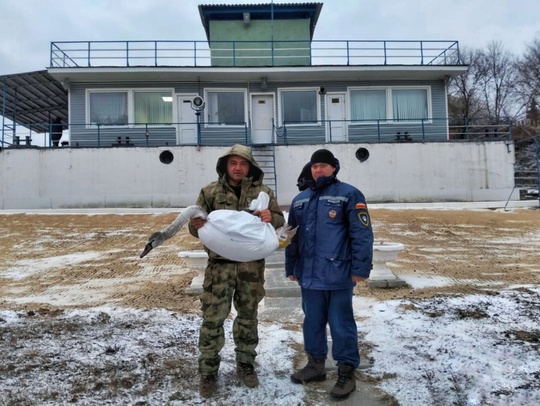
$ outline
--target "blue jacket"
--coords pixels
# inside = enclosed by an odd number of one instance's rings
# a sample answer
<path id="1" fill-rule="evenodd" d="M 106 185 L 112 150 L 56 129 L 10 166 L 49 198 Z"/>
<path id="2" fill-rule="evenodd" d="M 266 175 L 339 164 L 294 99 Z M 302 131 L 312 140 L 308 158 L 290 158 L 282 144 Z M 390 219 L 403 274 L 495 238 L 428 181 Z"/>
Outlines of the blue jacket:
<path id="1" fill-rule="evenodd" d="M 311 181 L 310 186 L 295 197 L 291 204 L 288 220 L 288 224 L 294 227 L 299 226 L 297 233 L 286 250 L 286 276 L 294 275 L 304 289 L 332 290 L 349 288 L 355 284 L 352 280 L 353 275 L 368 278 L 372 267 L 373 243 L 373 235 L 370 218 L 364 196 L 356 187 L 335 179 L 335 175 L 331 177 L 319 178 L 316 183 Z"/>

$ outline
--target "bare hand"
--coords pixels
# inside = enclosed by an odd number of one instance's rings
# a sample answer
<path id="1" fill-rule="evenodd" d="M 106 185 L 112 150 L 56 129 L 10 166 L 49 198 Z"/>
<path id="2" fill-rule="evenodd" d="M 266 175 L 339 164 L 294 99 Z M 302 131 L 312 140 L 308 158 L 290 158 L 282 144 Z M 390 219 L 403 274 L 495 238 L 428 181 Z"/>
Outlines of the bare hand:
<path id="1" fill-rule="evenodd" d="M 197 218 L 192 218 L 190 221 L 191 226 L 197 230 L 203 227 L 207 220 L 200 217 L 195 217 Z"/>
<path id="2" fill-rule="evenodd" d="M 288 277 L 291 281 L 295 281 L 297 280 L 295 276 L 293 275 L 289 275 Z"/>
<path id="3" fill-rule="evenodd" d="M 356 276 L 352 276 L 353 283 L 354 282 L 361 282 L 367 279 L 367 278 Z"/>
<path id="4" fill-rule="evenodd" d="M 266 223 L 270 223 L 272 219 L 272 215 L 270 210 L 268 209 L 264 209 L 262 210 L 258 210 L 254 212 L 254 214 L 260 217 L 261 221 Z"/>

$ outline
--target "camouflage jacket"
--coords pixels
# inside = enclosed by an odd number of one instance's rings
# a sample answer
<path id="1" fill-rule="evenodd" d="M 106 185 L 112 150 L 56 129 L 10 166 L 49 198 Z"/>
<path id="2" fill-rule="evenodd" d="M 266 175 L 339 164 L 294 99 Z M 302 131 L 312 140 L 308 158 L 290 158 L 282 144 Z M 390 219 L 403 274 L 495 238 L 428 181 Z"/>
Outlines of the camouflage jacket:
<path id="1" fill-rule="evenodd" d="M 217 160 L 216 170 L 218 174 L 218 180 L 202 188 L 195 204 L 200 206 L 208 213 L 217 210 L 224 209 L 241 211 L 248 209 L 252 200 L 256 199 L 261 191 L 266 192 L 270 198 L 268 209 L 272 212 L 272 219 L 271 223 L 276 229 L 284 225 L 284 216 L 275 197 L 274 192 L 267 186 L 262 183 L 264 174 L 255 160 L 252 155 L 249 147 L 236 144 Z M 229 155 L 237 155 L 249 161 L 250 165 L 250 169 L 247 177 L 243 179 L 241 186 L 241 193 L 239 199 L 227 181 L 227 170 L 226 172 L 227 159 Z M 206 249 L 210 258 L 221 259 L 225 259 L 209 249 Z M 198 237 L 198 232 L 189 224 L 189 231 L 193 236 Z"/>

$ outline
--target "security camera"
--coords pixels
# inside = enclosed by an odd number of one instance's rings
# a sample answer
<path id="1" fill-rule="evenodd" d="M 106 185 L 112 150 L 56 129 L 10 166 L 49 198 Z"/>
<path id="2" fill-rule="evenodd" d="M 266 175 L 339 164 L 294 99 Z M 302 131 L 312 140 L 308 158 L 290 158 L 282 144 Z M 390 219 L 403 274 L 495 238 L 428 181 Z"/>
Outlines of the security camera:
<path id="1" fill-rule="evenodd" d="M 203 110 L 205 106 L 205 102 L 203 98 L 200 96 L 196 96 L 192 99 L 191 103 L 191 107 L 195 110 L 199 111 Z"/>

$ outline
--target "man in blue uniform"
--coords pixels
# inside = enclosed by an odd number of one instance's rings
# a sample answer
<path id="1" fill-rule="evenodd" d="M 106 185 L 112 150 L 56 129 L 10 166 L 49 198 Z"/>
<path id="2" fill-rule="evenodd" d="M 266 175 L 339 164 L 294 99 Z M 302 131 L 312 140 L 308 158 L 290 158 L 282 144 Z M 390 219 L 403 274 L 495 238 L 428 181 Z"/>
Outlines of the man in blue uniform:
<path id="1" fill-rule="evenodd" d="M 296 235 L 286 250 L 286 276 L 300 284 L 302 295 L 304 348 L 308 357 L 308 363 L 304 368 L 292 374 L 291 379 L 295 384 L 326 380 L 325 363 L 328 350 L 326 325 L 329 325 L 332 338 L 332 356 L 338 367 L 338 379 L 330 394 L 333 398 L 343 399 L 356 389 L 355 372 L 360 363 L 357 328 L 352 307 L 353 290 L 356 283 L 368 278 L 372 267 L 373 235 L 370 218 L 364 196 L 356 187 L 338 180 L 339 162 L 329 150 L 321 149 L 314 152 L 310 160 L 311 168 L 311 178 L 307 180 L 307 187 L 292 200 L 287 224 L 298 228 Z"/>

